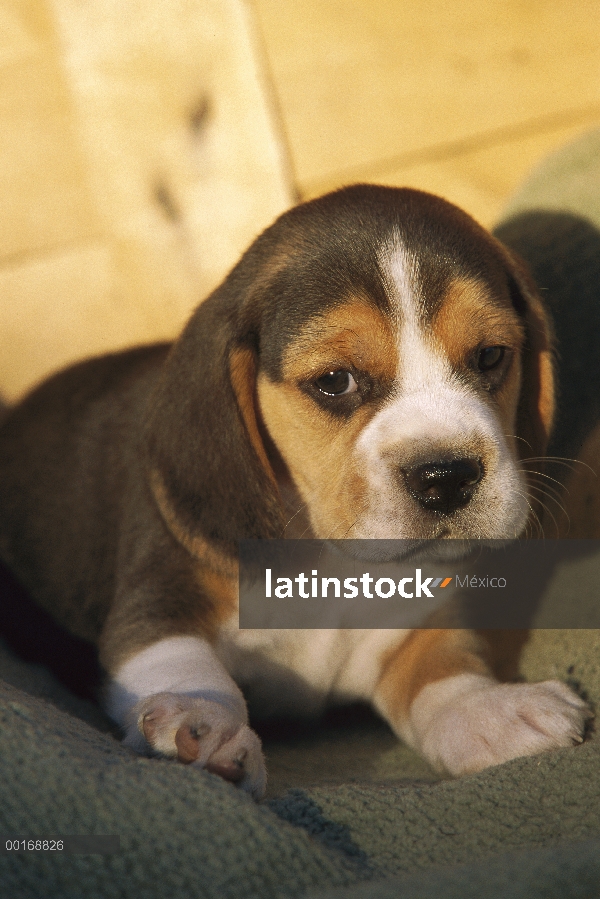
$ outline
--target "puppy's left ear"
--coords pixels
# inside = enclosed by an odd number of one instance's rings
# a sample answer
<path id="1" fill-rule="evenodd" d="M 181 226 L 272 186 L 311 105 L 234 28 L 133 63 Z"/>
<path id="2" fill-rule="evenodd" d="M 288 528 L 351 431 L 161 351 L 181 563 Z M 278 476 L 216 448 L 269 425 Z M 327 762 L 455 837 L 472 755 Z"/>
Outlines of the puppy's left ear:
<path id="1" fill-rule="evenodd" d="M 555 377 L 553 329 L 551 319 L 533 279 L 523 261 L 511 251 L 502 246 L 508 271 L 510 292 L 514 307 L 524 321 L 526 337 L 522 361 L 522 381 L 517 420 L 517 434 L 520 438 L 518 451 L 521 458 L 539 458 L 545 454 L 553 425 L 555 408 Z"/>

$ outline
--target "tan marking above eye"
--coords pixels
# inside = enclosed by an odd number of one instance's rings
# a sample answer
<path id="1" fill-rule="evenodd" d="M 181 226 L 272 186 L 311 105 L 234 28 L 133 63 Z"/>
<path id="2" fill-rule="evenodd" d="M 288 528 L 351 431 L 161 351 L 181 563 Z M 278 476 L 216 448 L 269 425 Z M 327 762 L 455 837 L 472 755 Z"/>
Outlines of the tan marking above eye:
<path id="1" fill-rule="evenodd" d="M 440 343 L 451 364 L 455 366 L 463 366 L 477 346 L 501 346 L 521 350 L 524 338 L 523 327 L 517 314 L 507 302 L 503 303 L 501 299 L 494 297 L 483 283 L 470 280 L 454 280 L 447 291 L 431 325 L 431 329 L 434 339 Z"/>
<path id="2" fill-rule="evenodd" d="M 374 379 L 391 382 L 396 376 L 398 365 L 397 337 L 394 325 L 384 314 L 364 301 L 356 299 L 335 307 L 328 312 L 309 321 L 297 338 L 287 348 L 283 363 L 284 380 L 294 382 L 316 378 L 328 372 L 348 368 L 367 373 Z"/>
<path id="3" fill-rule="evenodd" d="M 495 296 L 483 283 L 471 280 L 457 279 L 451 283 L 431 324 L 431 331 L 434 342 L 440 346 L 453 368 L 464 371 L 465 367 L 475 365 L 474 375 L 486 379 L 488 374 L 477 369 L 477 358 L 473 356 L 474 351 L 486 347 L 505 347 L 508 351 L 504 358 L 511 361 L 494 394 L 494 403 L 505 434 L 514 434 L 515 420 L 521 389 L 522 376 L 520 355 L 525 339 L 523 324 L 507 297 L 505 301 L 499 296 Z M 514 444 L 514 439 L 507 436 L 508 441 Z M 489 373 L 493 379 L 495 369 Z"/>

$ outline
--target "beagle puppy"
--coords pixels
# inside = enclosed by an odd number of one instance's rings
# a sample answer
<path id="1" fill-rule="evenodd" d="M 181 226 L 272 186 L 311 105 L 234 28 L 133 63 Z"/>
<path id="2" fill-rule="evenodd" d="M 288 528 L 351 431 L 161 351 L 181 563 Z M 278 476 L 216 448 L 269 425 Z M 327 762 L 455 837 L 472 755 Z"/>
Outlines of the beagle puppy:
<path id="1" fill-rule="evenodd" d="M 260 798 L 267 778 L 259 739 L 249 726 L 243 690 L 258 698 L 262 711 L 317 713 L 329 702 L 369 700 L 397 733 L 439 769 L 459 776 L 515 757 L 580 742 L 589 711 L 583 701 L 561 682 L 505 684 L 494 675 L 494 652 L 483 635 L 464 630 L 244 631 L 237 626 L 237 542 L 247 538 L 396 539 L 516 538 L 526 533 L 537 513 L 528 477 L 541 463 L 553 418 L 552 338 L 542 301 L 522 264 L 465 213 L 439 198 L 414 190 L 358 185 L 325 196 L 286 212 L 257 239 L 218 289 L 199 306 L 176 343 L 140 348 L 79 364 L 47 380 L 7 415 L 0 430 L 0 554 L 33 597 L 76 635 L 96 642 L 107 678 L 106 709 L 123 728 L 127 745 L 206 768 Z"/>

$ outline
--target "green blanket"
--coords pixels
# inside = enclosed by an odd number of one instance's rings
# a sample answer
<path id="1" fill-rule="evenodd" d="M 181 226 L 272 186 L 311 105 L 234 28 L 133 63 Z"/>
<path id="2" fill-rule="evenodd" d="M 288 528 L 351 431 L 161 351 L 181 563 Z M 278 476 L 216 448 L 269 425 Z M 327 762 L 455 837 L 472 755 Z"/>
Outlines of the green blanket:
<path id="1" fill-rule="evenodd" d="M 600 896 L 600 741 L 592 739 L 579 747 L 533 758 L 521 759 L 457 781 L 440 780 L 416 755 L 398 743 L 384 724 L 361 710 L 351 710 L 305 729 L 273 727 L 262 732 L 271 777 L 267 799 L 259 805 L 215 776 L 166 761 L 137 757 L 123 747 L 99 709 L 64 690 L 44 669 L 20 661 L 0 645 L 0 768 L 0 836 L 44 838 L 82 834 L 119 835 L 120 850 L 109 854 L 64 854 L 40 850 L 0 853 L 0 897 L 24 897 L 137 897 L 232 897 L 378 897 L 574 897 Z M 558 317 L 581 302 L 599 310 L 600 132 L 594 132 L 545 163 L 511 206 L 511 221 L 500 229 L 502 236 L 528 258 Z M 522 670 L 529 679 L 556 677 L 573 682 L 597 704 L 600 700 L 600 638 L 595 631 L 537 631 L 526 648 Z M 560 359 L 565 382 L 556 448 L 576 443 L 581 416 L 595 414 L 600 372 L 575 389 L 577 367 L 563 351 Z"/>

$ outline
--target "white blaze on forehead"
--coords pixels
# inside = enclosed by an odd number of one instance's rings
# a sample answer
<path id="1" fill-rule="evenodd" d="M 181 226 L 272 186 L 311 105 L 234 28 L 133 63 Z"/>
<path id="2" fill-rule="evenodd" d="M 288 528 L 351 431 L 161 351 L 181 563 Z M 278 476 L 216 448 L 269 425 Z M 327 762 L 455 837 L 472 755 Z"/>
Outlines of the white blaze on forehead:
<path id="1" fill-rule="evenodd" d="M 397 232 L 380 257 L 380 263 L 390 298 L 397 312 L 398 330 L 398 367 L 394 398 L 372 422 L 378 437 L 379 450 L 385 449 L 386 443 L 402 441 L 408 454 L 416 453 L 415 461 L 430 461 L 435 455 L 420 459 L 416 444 L 420 440 L 425 455 L 438 444 L 442 450 L 453 455 L 474 441 L 494 444 L 499 452 L 506 449 L 497 416 L 488 405 L 462 382 L 455 374 L 442 344 L 427 332 L 423 289 L 419 281 L 418 261 L 403 244 Z"/>
<path id="2" fill-rule="evenodd" d="M 399 367 L 397 375 L 398 386 L 404 395 L 416 390 L 422 395 L 427 386 L 434 386 L 437 391 L 452 378 L 452 371 L 447 358 L 439 348 L 433 346 L 431 339 L 424 333 L 424 302 L 419 277 L 418 259 L 402 244 L 400 235 L 396 234 L 381 254 L 379 260 L 389 298 L 395 311 L 398 331 Z"/>
<path id="3" fill-rule="evenodd" d="M 389 297 L 398 313 L 398 322 L 410 320 L 416 322 L 418 318 L 421 302 L 419 298 L 418 277 L 418 263 L 416 257 L 403 244 L 400 236 L 397 232 L 379 255 L 379 263 Z"/>
<path id="4" fill-rule="evenodd" d="M 436 432 L 455 432 L 459 424 L 455 416 L 466 414 L 465 401 L 472 412 L 473 396 L 455 376 L 442 346 L 434 343 L 432 337 L 425 332 L 424 303 L 419 277 L 418 261 L 403 245 L 398 233 L 379 257 L 389 297 L 395 310 L 398 330 L 398 367 L 395 393 L 404 411 L 402 437 L 409 439 L 413 430 L 416 437 L 422 431 L 424 422 L 433 418 Z M 382 425 L 387 417 L 389 426 L 396 417 L 390 408 L 390 416 L 383 416 Z M 435 432 L 429 431 L 429 436 L 433 437 Z M 474 425 L 473 421 L 463 424 Z M 391 406 L 397 405 L 393 400 Z"/>
<path id="5" fill-rule="evenodd" d="M 405 248 L 398 233 L 380 254 L 379 264 L 397 328 L 398 342 L 398 368 L 391 396 L 363 430 L 357 441 L 357 466 L 368 484 L 370 501 L 364 521 L 354 530 L 364 536 L 406 536 L 405 519 L 419 512 L 403 487 L 400 472 L 414 466 L 444 458 L 470 457 L 482 459 L 485 475 L 476 498 L 461 514 L 472 517 L 485 506 L 500 532 L 514 535 L 524 521 L 523 503 L 520 499 L 521 481 L 502 431 L 500 420 L 492 405 L 462 381 L 454 371 L 443 345 L 429 333 L 418 260 Z"/>

